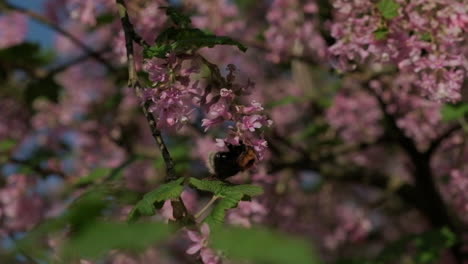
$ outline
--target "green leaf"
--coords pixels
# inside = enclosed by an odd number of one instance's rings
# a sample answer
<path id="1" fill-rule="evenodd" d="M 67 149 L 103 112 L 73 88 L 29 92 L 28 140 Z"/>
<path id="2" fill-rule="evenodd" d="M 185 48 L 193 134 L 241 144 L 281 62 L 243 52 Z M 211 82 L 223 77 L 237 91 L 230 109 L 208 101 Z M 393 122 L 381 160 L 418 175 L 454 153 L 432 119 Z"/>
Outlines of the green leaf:
<path id="1" fill-rule="evenodd" d="M 173 7 L 167 7 L 166 10 L 166 15 L 170 18 L 173 23 L 181 27 L 189 27 L 191 26 L 191 22 L 190 17 L 189 17 L 181 12 L 177 9 Z"/>
<path id="2" fill-rule="evenodd" d="M 401 259 L 402 256 L 407 253 L 408 248 L 413 248 L 412 252 L 414 263 L 428 263 L 436 261 L 440 258 L 440 253 L 445 249 L 454 245 L 456 241 L 456 237 L 454 233 L 445 227 L 440 229 L 432 230 L 419 234 L 409 235 L 387 246 L 379 255 L 376 259 L 376 263 L 393 263 L 393 261 Z"/>
<path id="3" fill-rule="evenodd" d="M 86 185 L 93 183 L 102 178 L 103 178 L 111 173 L 112 169 L 110 168 L 98 168 L 96 169 L 95 169 L 88 175 L 84 177 L 79 178 L 74 184 L 75 186 L 79 186 Z"/>
<path id="4" fill-rule="evenodd" d="M 296 96 L 288 95 L 290 96 L 285 96 L 285 97 L 281 99 L 276 101 L 270 102 L 267 105 L 266 103 L 266 108 L 269 109 L 280 106 L 291 104 L 293 104 L 301 101 L 303 98 Z"/>
<path id="5" fill-rule="evenodd" d="M 431 42 L 433 38 L 432 39 L 432 34 L 430 32 L 426 32 L 422 34 L 421 35 L 421 40 L 429 42 Z"/>
<path id="6" fill-rule="evenodd" d="M 40 66 L 46 64 L 50 62 L 48 56 L 46 56 L 42 53 L 39 45 L 34 43 L 25 42 L 18 45 L 12 46 L 8 48 L 4 49 L 0 49 L 0 59 L 3 63 L 23 66 L 27 65 L 29 67 Z"/>
<path id="7" fill-rule="evenodd" d="M 259 263 L 282 264 L 286 263 L 303 264 L 311 264 L 320 263 L 312 247 L 305 241 L 287 236 L 283 234 L 263 229 L 254 229 L 230 228 L 224 227 L 214 229 L 211 233 L 211 246 L 222 251 L 228 258 L 241 261 L 250 261 L 253 263 Z"/>
<path id="8" fill-rule="evenodd" d="M 76 231 L 91 223 L 95 219 L 101 216 L 104 210 L 109 207 L 110 201 L 107 199 L 110 194 L 110 189 L 103 187 L 96 187 L 88 191 L 83 194 L 73 202 L 65 213 L 62 217 L 63 221 L 70 224 Z"/>
<path id="9" fill-rule="evenodd" d="M 156 57 L 161 58 L 165 58 L 167 54 L 171 51 L 171 47 L 168 45 L 154 45 L 144 49 L 143 53 L 145 58 L 151 58 Z"/>
<path id="10" fill-rule="evenodd" d="M 237 207 L 238 202 L 244 199 L 250 199 L 250 197 L 257 196 L 263 194 L 263 189 L 259 186 L 244 184 L 246 185 L 231 185 L 221 181 L 205 180 L 201 180 L 194 178 L 190 178 L 190 185 L 199 190 L 213 193 L 216 196 L 220 197 L 210 214 L 204 221 L 211 225 L 218 224 L 224 222 L 225 215 L 227 210 L 233 208 Z"/>
<path id="11" fill-rule="evenodd" d="M 210 192 L 217 196 L 223 197 L 228 195 L 231 193 L 239 193 L 243 195 L 248 197 L 257 196 L 263 194 L 263 190 L 260 186 L 244 184 L 245 185 L 231 185 L 221 181 L 211 180 L 201 180 L 194 178 L 190 178 L 189 183 L 198 190 Z"/>
<path id="12" fill-rule="evenodd" d="M 200 180 L 193 177 L 189 179 L 189 183 L 198 190 L 210 192 L 216 194 L 214 195 L 220 194 L 223 189 L 223 188 L 226 184 L 220 181 L 208 180 Z"/>
<path id="13" fill-rule="evenodd" d="M 122 249 L 134 251 L 141 251 L 152 244 L 165 240 L 172 232 L 172 228 L 168 225 L 161 223 L 133 223 L 109 222 L 97 221 L 87 226 L 87 228 L 73 237 L 65 245 L 62 252 L 64 258 L 69 264 L 71 260 L 83 258 L 90 259 L 94 259 L 105 256 L 111 250 L 118 249 Z"/>
<path id="14" fill-rule="evenodd" d="M 381 0 L 377 3 L 377 7 L 380 12 L 384 18 L 389 19 L 391 19 L 397 16 L 398 16 L 398 11 L 400 7 L 400 5 L 394 0 Z"/>
<path id="15" fill-rule="evenodd" d="M 11 139 L 6 139 L 1 141 L 0 142 L 0 152 L 7 152 L 14 148 L 17 144 L 17 142 L 15 140 Z"/>
<path id="16" fill-rule="evenodd" d="M 389 32 L 388 28 L 380 28 L 373 32 L 374 34 L 375 39 L 378 40 L 382 40 L 386 39 L 389 33 Z"/>
<path id="17" fill-rule="evenodd" d="M 244 184 L 244 185 L 224 186 L 222 193 L 232 193 L 230 192 L 236 193 L 240 193 L 244 195 L 245 196 L 253 197 L 254 196 L 258 196 L 262 194 L 263 194 L 263 188 L 259 186 L 254 185 Z"/>
<path id="18" fill-rule="evenodd" d="M 109 13 L 103 13 L 96 17 L 96 26 L 95 24 L 94 28 L 97 28 L 101 26 L 110 24 L 115 21 L 115 15 L 111 12 L 107 12 Z"/>
<path id="19" fill-rule="evenodd" d="M 240 43 L 228 37 L 222 36 L 217 36 L 203 31 L 199 29 L 191 28 L 176 28 L 172 27 L 163 31 L 158 37 L 155 42 L 155 45 L 149 47 L 144 50 L 144 57 L 149 58 L 156 57 L 161 58 L 165 58 L 167 54 L 171 52 L 180 53 L 184 53 L 192 50 L 196 50 L 205 47 L 213 47 L 217 45 L 236 45 L 240 50 L 245 52 L 248 49 Z"/>
<path id="20" fill-rule="evenodd" d="M 134 221 L 142 215 L 149 216 L 154 215 L 156 208 L 161 208 L 165 200 L 172 199 L 176 198 L 180 196 L 182 192 L 184 187 L 181 185 L 184 179 L 185 178 L 179 178 L 178 180 L 167 183 L 160 186 L 156 189 L 144 195 L 143 199 L 138 202 L 130 213 L 128 220 L 130 221 Z"/>
<path id="21" fill-rule="evenodd" d="M 237 204 L 241 201 L 244 196 L 244 194 L 237 192 L 232 192 L 230 193 L 229 193 L 216 203 L 210 214 L 205 220 L 205 222 L 212 226 L 223 223 L 225 218 L 226 212 L 229 209 L 237 207 Z"/>
<path id="22" fill-rule="evenodd" d="M 47 78 L 31 82 L 27 87 L 25 93 L 25 98 L 28 105 L 32 105 L 35 99 L 42 97 L 47 99 L 53 102 L 58 102 L 59 94 L 62 87 L 56 83 L 52 76 Z"/>
<path id="23" fill-rule="evenodd" d="M 445 121 L 453 121 L 464 117 L 467 113 L 468 115 L 468 103 L 461 103 L 459 104 L 447 104 L 443 106 L 441 110 L 442 118 Z"/>

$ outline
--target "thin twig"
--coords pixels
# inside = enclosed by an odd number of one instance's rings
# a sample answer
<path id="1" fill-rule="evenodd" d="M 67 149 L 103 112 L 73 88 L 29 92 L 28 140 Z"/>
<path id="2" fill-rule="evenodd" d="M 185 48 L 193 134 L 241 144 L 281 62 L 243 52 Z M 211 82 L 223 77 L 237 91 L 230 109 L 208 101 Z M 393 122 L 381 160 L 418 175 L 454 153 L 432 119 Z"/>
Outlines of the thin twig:
<path id="1" fill-rule="evenodd" d="M 210 200 L 199 212 L 194 215 L 196 216 L 194 216 L 196 220 L 202 216 L 211 206 L 218 198 L 220 198 L 219 196 L 213 195 L 213 196 Z"/>
<path id="2" fill-rule="evenodd" d="M 138 79 L 135 66 L 133 42 L 136 38 L 136 43 L 145 43 L 135 32 L 129 18 L 124 1 L 122 0 L 116 0 L 119 7 L 120 18 L 125 35 L 126 47 L 127 51 L 128 69 L 129 81 L 128 85 L 134 89 L 139 97 L 143 94 L 143 89 Z M 145 102 L 142 106 L 142 110 L 150 127 L 151 132 L 159 147 L 166 165 L 166 173 L 167 171 L 166 181 L 171 181 L 177 179 L 174 168 L 174 163 L 162 137 L 161 132 L 157 127 L 156 120 L 149 110 L 149 103 Z"/>
<path id="3" fill-rule="evenodd" d="M 17 159 L 12 157 L 8 157 L 10 158 L 6 161 L 9 163 L 12 163 L 27 167 L 37 173 L 41 174 L 42 176 L 55 175 L 59 176 L 64 179 L 66 175 L 61 171 L 50 169 L 44 168 L 38 164 L 33 164 L 26 160 Z"/>
<path id="4" fill-rule="evenodd" d="M 40 14 L 30 10 L 10 4 L 3 0 L 0 4 L 0 9 L 4 9 L 19 12 L 30 17 L 35 20 L 47 26 L 57 32 L 66 37 L 72 42 L 87 53 L 106 67 L 110 72 L 115 72 L 116 70 L 106 59 L 102 57 L 100 53 L 93 50 L 80 40 L 69 32 L 51 21 L 46 17 Z"/>

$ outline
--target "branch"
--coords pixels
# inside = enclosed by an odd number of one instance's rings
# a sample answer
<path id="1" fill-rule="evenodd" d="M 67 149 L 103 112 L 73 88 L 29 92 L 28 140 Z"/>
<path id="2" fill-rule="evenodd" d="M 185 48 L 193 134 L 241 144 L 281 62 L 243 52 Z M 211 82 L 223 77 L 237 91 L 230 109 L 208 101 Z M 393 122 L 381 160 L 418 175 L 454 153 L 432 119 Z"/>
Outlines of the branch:
<path id="1" fill-rule="evenodd" d="M 138 79 L 135 65 L 134 54 L 133 41 L 147 45 L 135 32 L 133 26 L 130 21 L 125 4 L 123 0 L 117 0 L 117 4 L 119 5 L 119 10 L 121 22 L 125 35 L 125 39 L 127 52 L 128 68 L 129 81 L 128 82 L 129 87 L 134 88 L 137 95 L 141 97 L 143 89 Z M 161 132 L 157 127 L 156 120 L 149 110 L 149 102 L 145 102 L 142 106 L 142 110 L 150 127 L 151 132 L 161 151 L 166 165 L 166 173 L 167 171 L 166 181 L 171 181 L 177 179 L 174 169 L 174 164 L 169 152 L 162 137 Z"/>
<path id="2" fill-rule="evenodd" d="M 57 32 L 66 37 L 72 42 L 83 50 L 96 60 L 105 66 L 110 72 L 115 72 L 116 70 L 106 59 L 101 56 L 101 54 L 93 50 L 80 40 L 69 32 L 61 27 L 59 25 L 55 24 L 46 17 L 40 14 L 30 10 L 21 7 L 15 6 L 10 4 L 3 0 L 0 4 L 0 9 L 9 10 L 19 12 L 30 17 L 35 20 L 47 26 Z"/>
<path id="3" fill-rule="evenodd" d="M 65 178 L 65 176 L 64 172 L 50 169 L 44 168 L 38 164 L 33 164 L 26 160 L 17 159 L 12 157 L 9 157 L 7 161 L 7 162 L 25 166 L 38 173 L 44 176 L 52 175 L 52 174 L 60 176 L 61 178 Z"/>
<path id="4" fill-rule="evenodd" d="M 436 185 L 430 164 L 432 154 L 433 150 L 424 152 L 420 152 L 417 148 L 415 142 L 410 137 L 406 136 L 403 130 L 397 126 L 396 118 L 387 111 L 386 102 L 367 84 L 368 91 L 377 99 L 381 110 L 384 116 L 384 119 L 389 127 L 389 132 L 396 135 L 397 142 L 406 153 L 414 166 L 412 175 L 414 179 L 416 195 L 417 199 L 424 202 L 420 204 L 419 210 L 429 219 L 433 226 L 438 227 L 448 226 L 455 234 L 458 234 L 458 229 L 453 220 L 449 212 L 448 208 L 441 195 Z M 460 241 L 450 248 L 457 263 L 463 263 L 462 248 L 462 243 Z M 448 136 L 453 132 L 449 131 Z M 443 136 L 440 140 L 443 140 Z"/>
<path id="5" fill-rule="evenodd" d="M 438 137 L 432 141 L 425 153 L 430 156 L 431 156 L 444 140 L 449 137 L 455 132 L 462 128 L 460 124 L 456 124 L 448 129 Z"/>
<path id="6" fill-rule="evenodd" d="M 134 28 L 130 20 L 124 0 L 116 0 L 118 6 L 121 23 L 124 31 L 126 45 L 128 66 L 128 76 L 129 74 L 128 86 L 134 88 L 137 96 L 141 97 L 143 90 L 143 88 L 139 82 L 135 66 L 133 42 L 135 42 L 145 47 L 148 45 L 134 30 Z M 157 127 L 156 120 L 149 110 L 149 102 L 145 101 L 142 106 L 143 113 L 149 125 L 153 137 L 157 143 L 166 165 L 166 182 L 172 181 L 178 178 L 175 173 L 173 161 L 162 137 L 161 132 Z M 186 223 L 193 223 L 194 221 L 184 204 L 183 200 L 180 197 L 176 200 L 170 201 L 173 208 L 173 215 L 176 220 L 181 220 Z"/>

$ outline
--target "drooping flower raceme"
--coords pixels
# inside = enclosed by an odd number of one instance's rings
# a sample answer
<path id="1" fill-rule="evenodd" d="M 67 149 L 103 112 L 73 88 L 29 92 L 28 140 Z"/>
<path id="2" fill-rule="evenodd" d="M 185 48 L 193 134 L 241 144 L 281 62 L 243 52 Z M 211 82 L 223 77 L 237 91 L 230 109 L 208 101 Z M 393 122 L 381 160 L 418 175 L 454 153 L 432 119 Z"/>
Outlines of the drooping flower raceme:
<path id="1" fill-rule="evenodd" d="M 326 43 L 319 31 L 318 22 L 318 14 L 319 8 L 317 3 L 313 0 L 302 1 L 296 0 L 274 0 L 267 13 L 267 19 L 269 23 L 269 27 L 265 33 L 266 42 L 271 50 L 267 57 L 270 60 L 277 63 L 291 56 L 311 56 L 317 59 L 324 59 L 326 55 Z"/>
<path id="2" fill-rule="evenodd" d="M 195 80 L 196 75 L 199 71 L 200 62 L 195 58 L 177 56 L 172 54 L 166 59 L 154 58 L 145 62 L 143 68 L 149 74 L 149 78 L 154 87 L 146 90 L 144 94 L 144 100 L 151 102 L 150 111 L 154 113 L 157 119 L 157 127 L 168 129 L 179 129 L 193 117 L 196 109 L 202 109 L 205 114 L 201 125 L 207 131 L 223 124 L 230 123 L 229 130 L 225 139 L 218 139 L 218 147 L 224 148 L 226 144 L 238 145 L 242 143 L 253 147 L 256 151 L 259 159 L 263 158 L 267 145 L 260 132 L 262 128 L 270 126 L 272 122 L 262 113 L 264 109 L 258 101 L 252 101 L 247 105 L 243 105 L 241 100 L 243 96 L 248 94 L 255 84 L 249 81 L 244 85 L 235 84 L 235 73 L 236 69 L 234 65 L 228 65 L 225 80 L 224 87 L 214 87 L 210 84 L 202 85 L 200 81 Z"/>
<path id="3" fill-rule="evenodd" d="M 198 71 L 196 67 L 191 67 L 190 69 L 182 68 L 184 60 L 176 57 L 175 55 L 171 55 L 168 59 L 160 59 L 156 58 L 146 61 L 143 66 L 144 70 L 149 73 L 149 80 L 154 83 L 154 88 L 146 89 L 143 96 L 145 101 L 152 101 L 150 111 L 154 113 L 157 119 L 157 124 L 158 128 L 173 128 L 178 129 L 189 120 L 189 116 L 193 111 L 193 102 L 194 95 L 198 94 L 198 82 L 190 82 L 190 75 Z"/>

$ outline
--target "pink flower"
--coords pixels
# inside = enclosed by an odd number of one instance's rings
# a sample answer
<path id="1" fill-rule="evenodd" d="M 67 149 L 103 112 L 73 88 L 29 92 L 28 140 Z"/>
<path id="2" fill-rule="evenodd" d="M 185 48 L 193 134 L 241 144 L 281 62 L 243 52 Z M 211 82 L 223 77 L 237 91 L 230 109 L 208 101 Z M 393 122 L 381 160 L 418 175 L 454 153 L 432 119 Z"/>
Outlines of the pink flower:
<path id="1" fill-rule="evenodd" d="M 7 48 L 18 44 L 24 41 L 28 28 L 27 24 L 28 18 L 24 15 L 20 13 L 16 12 L 11 12 L 0 16 L 0 49 Z"/>
<path id="2" fill-rule="evenodd" d="M 149 79 L 154 82 L 156 83 L 161 82 L 165 82 L 167 81 L 169 77 L 168 66 L 166 61 L 158 58 L 152 58 L 154 59 L 146 60 L 143 65 L 143 70 L 149 73 Z"/>
<path id="3" fill-rule="evenodd" d="M 189 230 L 188 229 L 187 234 L 189 238 L 192 242 L 194 242 L 186 252 L 187 254 L 192 255 L 193 255 L 200 251 L 200 250 L 208 245 L 208 239 L 210 232 L 209 225 L 205 223 L 201 225 L 200 230 L 202 232 L 197 232 Z"/>
<path id="4" fill-rule="evenodd" d="M 219 118 L 213 119 L 203 119 L 202 122 L 202 127 L 206 128 L 204 130 L 205 132 L 212 128 L 213 127 L 224 122 L 224 119 L 220 117 Z"/>
<path id="5" fill-rule="evenodd" d="M 256 128 L 257 129 L 262 127 L 262 123 L 263 117 L 259 115 L 254 115 L 250 116 L 246 116 L 242 118 L 242 123 L 240 123 L 240 128 L 243 130 L 247 130 L 251 132 L 254 132 Z"/>
<path id="6" fill-rule="evenodd" d="M 215 119 L 219 117 L 221 117 L 226 120 L 229 120 L 232 116 L 231 112 L 230 114 L 230 109 L 227 101 L 223 99 L 220 99 L 217 103 L 213 104 L 209 109 L 207 116 L 210 119 Z"/>
<path id="7" fill-rule="evenodd" d="M 210 233 L 209 225 L 205 223 L 200 226 L 200 232 L 197 232 L 189 230 L 187 232 L 188 237 L 193 243 L 186 251 L 187 254 L 192 255 L 199 253 L 200 256 L 204 264 L 221 264 L 221 258 L 215 253 L 213 249 L 208 248 L 208 240 Z"/>
<path id="8" fill-rule="evenodd" d="M 238 112 L 243 114 L 248 115 L 260 112 L 264 110 L 264 109 L 260 103 L 254 100 L 253 99 L 250 106 L 236 106 Z"/>

